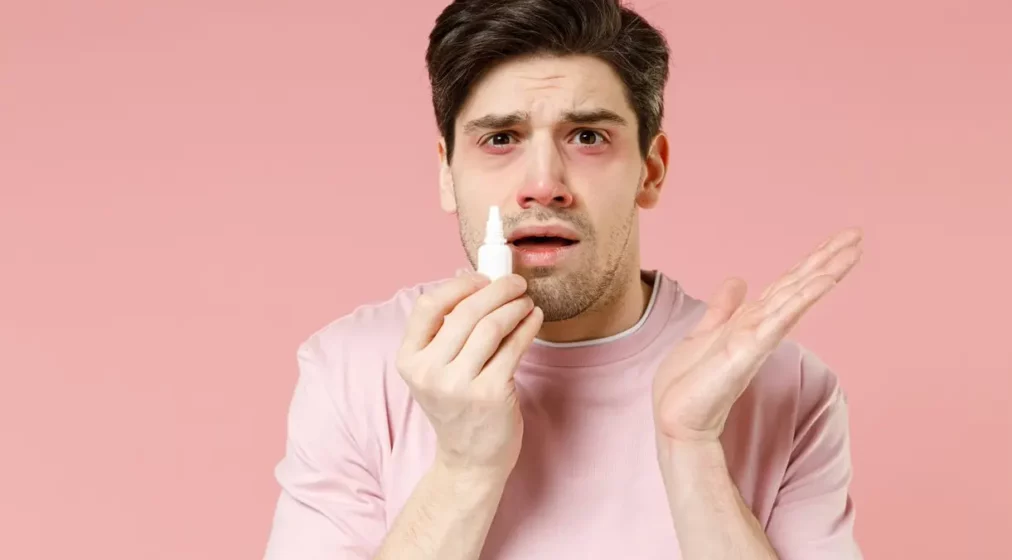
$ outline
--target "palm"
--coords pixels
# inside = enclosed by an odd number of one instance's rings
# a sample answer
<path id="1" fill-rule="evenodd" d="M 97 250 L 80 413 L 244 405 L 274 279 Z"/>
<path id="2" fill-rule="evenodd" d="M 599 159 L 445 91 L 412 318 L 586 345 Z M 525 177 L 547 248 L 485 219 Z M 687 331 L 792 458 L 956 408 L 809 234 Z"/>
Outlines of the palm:
<path id="1" fill-rule="evenodd" d="M 719 437 L 731 406 L 744 391 L 765 359 L 807 310 L 851 270 L 860 257 L 860 232 L 848 230 L 833 237 L 768 288 L 756 302 L 743 303 L 746 289 L 744 282 L 737 279 L 728 280 L 709 303 L 706 313 L 694 330 L 678 344 L 661 364 L 654 382 L 654 403 L 658 434 L 672 440 L 715 440 Z"/>

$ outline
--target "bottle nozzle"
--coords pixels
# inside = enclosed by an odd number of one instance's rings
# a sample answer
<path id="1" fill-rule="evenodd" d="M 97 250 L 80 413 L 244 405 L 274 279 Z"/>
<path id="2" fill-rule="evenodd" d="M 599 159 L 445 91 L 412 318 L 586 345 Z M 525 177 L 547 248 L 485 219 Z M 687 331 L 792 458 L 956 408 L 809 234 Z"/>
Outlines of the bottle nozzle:
<path id="1" fill-rule="evenodd" d="M 486 227 L 485 243 L 490 243 L 505 244 L 505 240 L 499 207 L 494 205 L 489 207 L 489 210 Z"/>

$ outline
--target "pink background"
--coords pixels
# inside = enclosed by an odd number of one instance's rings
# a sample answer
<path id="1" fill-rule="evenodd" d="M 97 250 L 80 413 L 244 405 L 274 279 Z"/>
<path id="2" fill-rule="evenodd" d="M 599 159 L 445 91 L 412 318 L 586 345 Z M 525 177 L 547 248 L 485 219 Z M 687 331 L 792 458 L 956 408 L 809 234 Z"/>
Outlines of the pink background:
<path id="1" fill-rule="evenodd" d="M 271 472 L 283 449 L 284 419 L 295 377 L 294 348 L 312 331 L 363 302 L 385 298 L 400 286 L 445 275 L 462 262 L 454 220 L 437 210 L 435 133 L 423 60 L 427 33 L 444 0 L 381 2 L 94 1 L 4 0 L 0 6 L 0 373 L 0 556 L 5 558 L 238 559 L 262 555 L 277 491 Z M 661 208 L 644 215 L 646 266 L 663 268 L 701 296 L 727 274 L 744 274 L 756 292 L 822 237 L 848 224 L 865 226 L 868 246 L 862 266 L 794 334 L 839 371 L 851 401 L 859 537 L 869 558 L 991 558 L 1005 550 L 1012 523 L 1012 343 L 1009 339 L 1012 295 L 1012 5 L 1006 1 L 801 3 L 652 1 L 636 4 L 670 38 L 674 65 L 666 126 L 673 139 L 673 170 Z"/>

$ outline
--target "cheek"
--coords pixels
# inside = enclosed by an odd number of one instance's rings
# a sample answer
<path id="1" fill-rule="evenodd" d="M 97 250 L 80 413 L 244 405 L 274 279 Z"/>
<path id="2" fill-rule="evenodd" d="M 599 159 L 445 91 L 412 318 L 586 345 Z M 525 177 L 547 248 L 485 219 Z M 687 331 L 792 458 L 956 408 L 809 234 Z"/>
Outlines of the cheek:
<path id="1" fill-rule="evenodd" d="M 610 252 L 616 243 L 623 243 L 628 232 L 630 217 L 635 210 L 639 186 L 640 168 L 626 164 L 594 170 L 585 168 L 581 173 L 585 173 L 580 179 L 581 188 L 584 205 L 595 230 L 596 242 L 599 246 L 598 251 Z"/>
<path id="2" fill-rule="evenodd" d="M 456 188 L 456 201 L 461 222 L 473 227 L 480 226 L 483 230 L 490 206 L 494 205 L 503 206 L 502 201 L 497 197 L 492 189 L 474 188 L 474 183 L 465 183 Z M 480 182 L 476 184 L 484 184 Z"/>
<path id="3" fill-rule="evenodd" d="M 461 239 L 464 249 L 470 254 L 475 253 L 482 242 L 484 237 L 484 218 L 479 219 L 473 212 L 469 211 L 467 213 L 461 212 L 457 215 Z"/>
<path id="4" fill-rule="evenodd" d="M 616 138 L 611 144 L 588 146 L 583 146 L 572 144 L 566 146 L 567 156 L 571 173 L 579 175 L 582 180 L 595 184 L 608 185 L 612 188 L 633 183 L 637 183 L 643 167 L 643 161 L 637 147 L 625 138 Z"/>
<path id="5" fill-rule="evenodd" d="M 626 160 L 613 159 L 607 162 L 598 162 L 594 165 L 582 165 L 572 166 L 571 177 L 574 184 L 582 185 L 581 193 L 589 212 L 597 218 L 599 223 L 617 220 L 617 214 L 623 214 L 620 219 L 625 220 L 624 209 L 634 207 L 640 184 L 641 169 L 638 163 Z"/>
<path id="6" fill-rule="evenodd" d="M 523 180 L 525 167 L 521 152 L 517 152 L 504 155 L 491 156 L 481 153 L 461 153 L 454 159 L 454 183 L 458 204 L 486 210 L 491 205 L 502 205 L 510 200 L 516 185 Z"/>
<path id="7" fill-rule="evenodd" d="M 456 216 L 463 236 L 468 244 L 473 245 L 480 243 L 483 238 L 489 205 L 502 205 L 501 201 L 497 200 L 493 189 L 476 188 L 475 185 L 489 184 L 472 174 L 455 174 L 455 197 L 457 209 Z"/>

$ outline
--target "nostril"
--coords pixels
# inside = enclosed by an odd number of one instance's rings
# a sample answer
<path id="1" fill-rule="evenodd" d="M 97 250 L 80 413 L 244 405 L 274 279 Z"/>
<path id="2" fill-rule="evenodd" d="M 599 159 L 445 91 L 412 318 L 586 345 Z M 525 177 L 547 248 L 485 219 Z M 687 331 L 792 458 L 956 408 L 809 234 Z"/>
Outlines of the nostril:
<path id="1" fill-rule="evenodd" d="M 545 185 L 529 186 L 522 189 L 517 193 L 516 198 L 518 204 L 525 209 L 535 205 L 543 206 L 566 207 L 574 203 L 572 193 L 567 192 L 564 186 L 558 185 L 550 189 Z"/>

